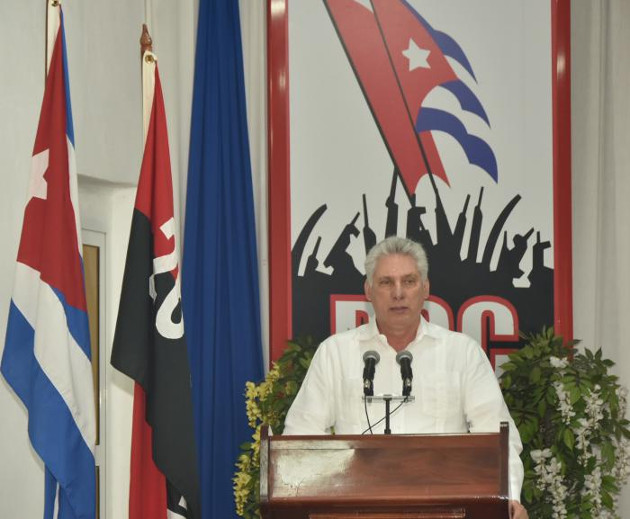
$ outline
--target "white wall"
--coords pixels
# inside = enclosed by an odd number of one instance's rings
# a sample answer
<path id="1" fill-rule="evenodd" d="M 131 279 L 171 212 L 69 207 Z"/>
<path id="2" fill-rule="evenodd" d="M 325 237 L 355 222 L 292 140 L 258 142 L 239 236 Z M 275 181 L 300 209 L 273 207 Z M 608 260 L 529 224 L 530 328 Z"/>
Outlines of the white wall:
<path id="1" fill-rule="evenodd" d="M 67 42 L 71 93 L 76 137 L 75 142 L 78 170 L 83 175 L 115 182 L 134 182 L 142 144 L 141 113 L 138 109 L 141 101 L 139 41 L 144 9 L 142 0 L 75 1 L 63 2 Z M 20 3 L 16 3 L 14 9 L 19 7 Z"/>
<path id="2" fill-rule="evenodd" d="M 266 371 L 269 363 L 269 305 L 263 303 L 269 300 L 268 202 L 267 173 L 268 169 L 267 142 L 267 95 L 266 72 L 266 13 L 265 2 L 253 2 L 249 0 L 239 0 L 244 61 L 245 83 L 254 203 L 255 205 L 258 265 L 261 307 L 261 318 L 264 366 Z"/>

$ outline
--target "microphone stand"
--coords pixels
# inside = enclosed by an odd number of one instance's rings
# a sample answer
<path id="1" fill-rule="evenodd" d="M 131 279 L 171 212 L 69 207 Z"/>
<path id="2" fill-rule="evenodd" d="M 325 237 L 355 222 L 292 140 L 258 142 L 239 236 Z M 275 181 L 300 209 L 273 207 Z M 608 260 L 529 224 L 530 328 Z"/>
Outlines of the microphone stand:
<path id="1" fill-rule="evenodd" d="M 382 422 L 385 419 L 385 425 L 384 434 L 391 435 L 390 419 L 391 415 L 391 401 L 400 402 L 399 406 L 394 409 L 395 412 L 401 404 L 414 402 L 415 398 L 414 396 L 404 396 L 385 394 L 386 395 L 373 396 L 364 394 L 363 399 L 368 403 L 383 401 L 385 405 L 385 416 L 376 423 Z"/>
<path id="2" fill-rule="evenodd" d="M 387 395 L 383 397 L 385 404 L 385 427 L 384 434 L 389 435 L 391 434 L 390 421 L 390 407 L 391 399 L 392 399 L 391 395 Z"/>

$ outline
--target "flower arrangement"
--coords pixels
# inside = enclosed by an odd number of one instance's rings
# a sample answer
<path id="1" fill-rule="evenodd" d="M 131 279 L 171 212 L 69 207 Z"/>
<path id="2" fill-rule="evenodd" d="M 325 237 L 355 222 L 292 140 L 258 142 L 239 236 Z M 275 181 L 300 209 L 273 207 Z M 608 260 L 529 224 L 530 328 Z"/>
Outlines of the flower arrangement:
<path id="1" fill-rule="evenodd" d="M 281 356 L 260 384 L 246 382 L 246 410 L 250 427 L 254 430 L 252 441 L 241 445 L 241 452 L 236 464 L 237 470 L 233 479 L 236 510 L 237 514 L 248 519 L 259 518 L 259 485 L 260 465 L 259 454 L 261 425 L 268 424 L 276 435 L 282 433 L 286 415 L 297 393 L 319 343 L 309 337 L 291 341 Z"/>
<path id="2" fill-rule="evenodd" d="M 608 372 L 613 362 L 603 358 L 601 349 L 593 353 L 587 349 L 581 354 L 574 348 L 575 342 L 567 344 L 549 328 L 538 334 L 526 337 L 528 344 L 510 357 L 510 361 L 502 365 L 503 373 L 500 380 L 506 403 L 519 430 L 524 448 L 522 455 L 525 469 L 523 492 L 524 503 L 531 519 L 602 519 L 619 517 L 616 510 L 616 499 L 621 487 L 630 473 L 630 432 L 625 418 L 627 390 L 618 383 L 618 378 Z"/>

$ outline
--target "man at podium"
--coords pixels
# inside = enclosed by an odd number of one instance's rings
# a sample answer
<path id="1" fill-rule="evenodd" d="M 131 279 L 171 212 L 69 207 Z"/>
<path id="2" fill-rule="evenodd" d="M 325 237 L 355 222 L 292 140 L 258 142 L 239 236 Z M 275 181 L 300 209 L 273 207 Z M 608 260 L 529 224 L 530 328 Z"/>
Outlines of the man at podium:
<path id="1" fill-rule="evenodd" d="M 495 375 L 486 355 L 478 343 L 466 335 L 448 330 L 426 320 L 421 315 L 422 306 L 429 295 L 428 263 L 425 251 L 420 244 L 401 237 L 389 237 L 374 246 L 368 253 L 365 263 L 365 295 L 374 307 L 375 319 L 360 327 L 333 335 L 319 346 L 301 387 L 286 417 L 284 434 L 327 434 L 333 430 L 338 434 L 364 434 L 383 433 L 386 404 L 382 402 L 365 403 L 364 395 L 411 395 L 398 406 L 393 405 L 388 420 L 392 433 L 432 433 L 497 432 L 501 421 L 509 422 L 509 462 L 510 516 L 514 519 L 528 519 L 527 511 L 519 502 L 523 476 L 523 466 L 519 456 L 522 446 L 519 434 L 506 406 Z"/>

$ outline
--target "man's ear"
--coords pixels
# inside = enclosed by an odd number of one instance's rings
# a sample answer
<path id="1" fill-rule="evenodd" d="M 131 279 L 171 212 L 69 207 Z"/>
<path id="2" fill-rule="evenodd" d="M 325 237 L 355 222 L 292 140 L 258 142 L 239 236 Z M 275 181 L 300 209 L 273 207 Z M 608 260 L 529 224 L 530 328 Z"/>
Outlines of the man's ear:
<path id="1" fill-rule="evenodd" d="M 364 283 L 364 292 L 366 297 L 368 301 L 371 301 L 371 287 L 367 279 L 366 280 Z"/>
<path id="2" fill-rule="evenodd" d="M 428 298 L 430 294 L 430 283 L 428 279 L 426 279 L 422 281 L 423 285 L 424 299 Z"/>

